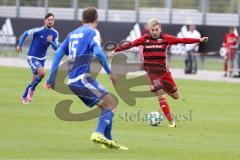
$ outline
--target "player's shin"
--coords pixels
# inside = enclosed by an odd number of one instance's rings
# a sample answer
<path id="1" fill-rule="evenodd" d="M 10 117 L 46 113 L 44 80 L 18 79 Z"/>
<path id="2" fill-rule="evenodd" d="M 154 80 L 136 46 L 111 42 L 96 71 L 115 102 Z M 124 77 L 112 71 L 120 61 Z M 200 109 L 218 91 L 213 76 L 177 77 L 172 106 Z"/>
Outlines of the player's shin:
<path id="1" fill-rule="evenodd" d="M 28 83 L 28 86 L 26 88 L 24 94 L 23 92 L 22 98 L 26 98 L 27 97 L 29 88 L 33 87 L 32 86 L 31 82 L 29 85 Z"/>
<path id="2" fill-rule="evenodd" d="M 227 76 L 228 65 L 228 61 L 225 61 L 224 66 L 224 74 L 225 72 L 224 76 Z"/>
<path id="3" fill-rule="evenodd" d="M 112 140 L 112 133 L 111 135 L 112 127 L 112 119 L 110 123 L 106 128 L 104 134 L 104 135 L 107 139 Z"/>
<path id="4" fill-rule="evenodd" d="M 169 122 L 173 122 L 173 118 L 171 114 L 170 109 L 165 97 L 163 97 L 159 99 L 159 102 L 161 110 L 162 110 Z"/>
<path id="5" fill-rule="evenodd" d="M 43 78 L 38 75 L 36 75 L 32 81 L 31 83 L 32 85 L 31 90 L 34 91 L 37 85 L 41 82 L 42 79 Z"/>
<path id="6" fill-rule="evenodd" d="M 113 112 L 111 110 L 107 109 L 104 108 L 99 116 L 98 123 L 96 128 L 96 132 L 101 133 L 103 135 L 105 135 L 105 130 L 108 128 L 106 127 L 110 127 L 108 129 L 108 132 L 109 130 L 108 135 L 111 131 L 111 127 L 108 125 L 111 125 L 112 118 L 113 116 Z"/>

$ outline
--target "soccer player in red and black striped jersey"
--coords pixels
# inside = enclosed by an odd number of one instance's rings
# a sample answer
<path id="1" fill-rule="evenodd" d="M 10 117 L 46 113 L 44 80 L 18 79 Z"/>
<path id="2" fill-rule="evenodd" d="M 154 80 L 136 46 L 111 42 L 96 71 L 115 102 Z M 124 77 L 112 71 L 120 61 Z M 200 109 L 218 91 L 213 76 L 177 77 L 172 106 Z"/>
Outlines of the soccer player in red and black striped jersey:
<path id="1" fill-rule="evenodd" d="M 165 34 L 161 32 L 161 25 L 159 20 L 154 18 L 154 19 L 149 20 L 148 24 L 149 32 L 132 42 L 118 46 L 115 50 L 110 56 L 111 56 L 116 52 L 126 50 L 133 47 L 143 45 L 143 55 L 144 59 L 143 66 L 144 69 L 147 73 L 150 83 L 150 87 L 152 92 L 154 92 L 157 96 L 159 101 L 160 107 L 167 118 L 169 122 L 169 127 L 172 128 L 176 127 L 176 125 L 171 114 L 170 109 L 165 96 L 166 93 L 174 99 L 178 99 L 179 97 L 176 84 L 173 78 L 171 73 L 168 68 L 167 61 L 167 55 L 166 53 L 169 46 L 170 45 L 181 43 L 187 44 L 203 42 L 207 42 L 209 37 L 204 37 L 199 39 L 187 38 L 179 38 Z"/>

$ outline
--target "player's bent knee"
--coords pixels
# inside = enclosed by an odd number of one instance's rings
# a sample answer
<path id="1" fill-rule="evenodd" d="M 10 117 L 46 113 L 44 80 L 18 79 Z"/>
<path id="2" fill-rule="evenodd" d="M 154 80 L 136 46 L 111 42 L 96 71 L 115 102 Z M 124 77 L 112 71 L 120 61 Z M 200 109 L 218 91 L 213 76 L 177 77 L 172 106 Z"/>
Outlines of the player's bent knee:
<path id="1" fill-rule="evenodd" d="M 165 94 L 160 94 L 162 95 L 157 95 L 158 99 L 160 100 L 164 98 L 166 98 Z"/>
<path id="2" fill-rule="evenodd" d="M 39 77 L 43 78 L 45 76 L 45 72 L 43 68 L 41 67 L 37 69 L 37 73 Z"/>
<path id="3" fill-rule="evenodd" d="M 102 103 L 98 105 L 102 108 L 107 108 L 111 110 L 116 110 L 117 104 L 117 103 L 110 94 L 105 95 L 102 99 Z"/>
<path id="4" fill-rule="evenodd" d="M 170 94 L 171 97 L 176 100 L 179 99 L 179 95 L 178 92 L 173 92 L 175 93 Z"/>
<path id="5" fill-rule="evenodd" d="M 155 93 L 158 97 L 159 98 L 165 98 L 165 91 L 162 89 L 160 89 L 155 92 Z"/>
<path id="6" fill-rule="evenodd" d="M 42 79 L 45 75 L 45 71 L 43 69 L 39 69 L 38 72 L 38 77 L 39 75 Z"/>

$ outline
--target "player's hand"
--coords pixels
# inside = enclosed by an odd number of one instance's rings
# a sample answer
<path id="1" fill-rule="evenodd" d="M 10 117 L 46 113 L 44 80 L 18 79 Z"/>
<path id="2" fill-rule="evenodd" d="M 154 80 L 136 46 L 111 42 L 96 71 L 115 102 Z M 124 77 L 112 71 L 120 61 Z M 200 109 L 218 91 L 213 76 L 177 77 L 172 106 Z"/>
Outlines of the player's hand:
<path id="1" fill-rule="evenodd" d="M 22 47 L 18 45 L 16 48 L 16 51 L 19 53 L 23 52 L 22 51 Z"/>
<path id="2" fill-rule="evenodd" d="M 52 35 L 48 35 L 47 40 L 49 43 L 52 43 L 53 37 Z"/>
<path id="3" fill-rule="evenodd" d="M 50 84 L 46 83 L 44 85 L 45 90 L 46 89 L 52 89 L 52 86 Z"/>
<path id="4" fill-rule="evenodd" d="M 115 53 L 115 50 L 111 51 L 108 55 L 108 58 L 111 59 L 112 59 Z"/>
<path id="5" fill-rule="evenodd" d="M 110 76 L 111 82 L 112 80 L 113 85 L 116 85 L 117 83 L 117 76 L 112 74 Z"/>
<path id="6" fill-rule="evenodd" d="M 204 43 L 208 42 L 208 37 L 202 37 L 201 39 L 200 37 L 200 42 L 206 42 Z"/>

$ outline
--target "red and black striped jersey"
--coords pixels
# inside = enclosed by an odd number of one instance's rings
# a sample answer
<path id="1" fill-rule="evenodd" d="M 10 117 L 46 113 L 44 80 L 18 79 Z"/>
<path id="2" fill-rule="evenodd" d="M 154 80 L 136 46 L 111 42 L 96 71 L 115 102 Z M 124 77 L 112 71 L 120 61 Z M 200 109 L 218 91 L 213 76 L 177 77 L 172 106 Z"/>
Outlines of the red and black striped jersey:
<path id="1" fill-rule="evenodd" d="M 224 44 L 226 48 L 230 48 L 236 45 L 238 40 L 238 36 L 233 33 L 227 33 L 224 37 Z"/>
<path id="2" fill-rule="evenodd" d="M 167 71 L 167 50 L 170 44 L 171 45 L 181 43 L 188 44 L 200 42 L 200 39 L 188 38 L 179 38 L 167 34 L 161 33 L 158 39 L 153 39 L 150 34 L 145 34 L 139 38 L 132 42 L 126 43 L 117 47 L 115 50 L 116 52 L 125 50 L 129 49 L 133 47 L 142 45 L 143 46 L 143 50 L 144 64 L 143 63 L 144 69 L 148 72 L 155 72 L 160 70 L 165 71 Z"/>

